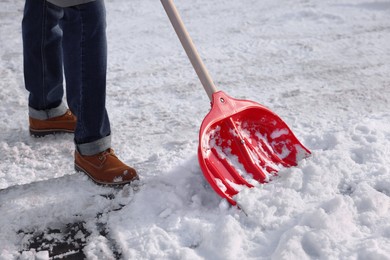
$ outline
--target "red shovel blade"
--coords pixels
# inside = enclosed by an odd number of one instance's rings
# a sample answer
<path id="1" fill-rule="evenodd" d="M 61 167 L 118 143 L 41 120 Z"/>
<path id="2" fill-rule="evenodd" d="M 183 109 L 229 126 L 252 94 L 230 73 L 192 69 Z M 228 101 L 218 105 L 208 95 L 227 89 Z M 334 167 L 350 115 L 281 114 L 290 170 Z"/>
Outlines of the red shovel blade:
<path id="1" fill-rule="evenodd" d="M 214 190 L 222 197 L 227 199 L 233 205 L 237 205 L 233 198 L 243 187 L 253 187 L 256 182 L 264 183 L 268 181 L 271 175 L 275 175 L 281 167 L 297 166 L 299 160 L 310 156 L 310 151 L 302 145 L 283 120 L 267 108 L 253 101 L 235 99 L 220 91 L 213 94 L 212 108 L 203 121 L 200 129 L 198 155 L 199 162 L 204 175 Z"/>

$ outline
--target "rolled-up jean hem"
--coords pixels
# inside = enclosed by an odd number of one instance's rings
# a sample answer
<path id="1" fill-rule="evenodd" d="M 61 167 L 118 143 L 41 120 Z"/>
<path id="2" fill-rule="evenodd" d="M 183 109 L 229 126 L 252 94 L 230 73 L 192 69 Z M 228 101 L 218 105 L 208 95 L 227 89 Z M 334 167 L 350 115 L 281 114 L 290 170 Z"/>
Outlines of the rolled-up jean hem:
<path id="1" fill-rule="evenodd" d="M 81 155 L 89 156 L 97 154 L 102 152 L 110 148 L 111 148 L 111 135 L 110 135 L 89 143 L 79 144 L 76 143 L 76 147 L 78 151 Z"/>
<path id="2" fill-rule="evenodd" d="M 40 120 L 45 120 L 56 117 L 64 115 L 68 109 L 66 105 L 62 102 L 58 107 L 50 109 L 44 110 L 37 110 L 31 107 L 29 107 L 29 116 L 32 118 Z"/>

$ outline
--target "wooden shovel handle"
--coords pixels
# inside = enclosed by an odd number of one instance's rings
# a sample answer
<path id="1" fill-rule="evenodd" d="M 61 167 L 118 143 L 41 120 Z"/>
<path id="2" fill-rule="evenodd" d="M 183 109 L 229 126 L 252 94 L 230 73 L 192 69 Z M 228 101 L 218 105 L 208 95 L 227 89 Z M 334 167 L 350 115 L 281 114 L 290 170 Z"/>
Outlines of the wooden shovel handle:
<path id="1" fill-rule="evenodd" d="M 186 29 L 178 12 L 172 0 L 160 0 L 172 24 L 185 51 L 203 86 L 211 102 L 212 100 L 212 96 L 217 90 L 210 76 L 195 47 L 189 34 Z"/>

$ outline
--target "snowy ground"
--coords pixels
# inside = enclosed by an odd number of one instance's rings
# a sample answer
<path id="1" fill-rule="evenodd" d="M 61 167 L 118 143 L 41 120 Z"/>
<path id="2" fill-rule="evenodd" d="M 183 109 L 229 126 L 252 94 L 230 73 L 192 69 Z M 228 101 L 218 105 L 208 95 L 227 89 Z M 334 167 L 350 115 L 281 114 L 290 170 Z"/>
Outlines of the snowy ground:
<path id="1" fill-rule="evenodd" d="M 237 198 L 248 215 L 230 206 L 215 194 L 203 177 L 197 162 L 198 129 L 209 108 L 209 102 L 158 0 L 107 0 L 109 46 L 108 107 L 113 129 L 113 146 L 119 157 L 139 170 L 143 184 L 136 193 L 129 185 L 120 190 L 97 186 L 73 169 L 73 144 L 71 135 L 59 135 L 36 139 L 29 137 L 27 121 L 27 95 L 23 85 L 21 35 L 20 25 L 24 1 L 2 0 L 0 6 L 0 218 L 0 259 L 45 259 L 53 255 L 56 241 L 65 241 L 69 235 L 72 241 L 81 246 L 80 253 L 89 259 L 372 259 L 390 259 L 390 2 L 386 0 L 285 0 L 269 1 L 247 0 L 233 1 L 177 0 L 176 5 L 217 86 L 233 97 L 254 100 L 269 107 L 286 121 L 298 137 L 314 154 L 295 168 L 282 170 L 279 178 L 261 187 L 243 191 Z"/>

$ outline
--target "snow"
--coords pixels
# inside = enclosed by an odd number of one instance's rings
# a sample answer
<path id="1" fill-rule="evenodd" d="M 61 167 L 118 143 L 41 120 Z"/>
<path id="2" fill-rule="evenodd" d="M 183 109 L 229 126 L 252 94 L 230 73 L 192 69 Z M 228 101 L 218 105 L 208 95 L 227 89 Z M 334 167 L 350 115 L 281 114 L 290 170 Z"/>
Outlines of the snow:
<path id="1" fill-rule="evenodd" d="M 58 135 L 35 139 L 28 134 L 27 94 L 23 85 L 21 28 L 23 1 L 1 0 L 0 8 L 0 164 L 0 259 L 50 259 L 50 242 L 56 237 L 65 237 L 70 226 L 75 229 L 73 238 L 84 242 L 82 253 L 88 259 L 390 259 L 390 15 L 390 2 L 370 0 L 286 0 L 268 1 L 246 0 L 235 1 L 177 0 L 176 5 L 217 87 L 235 98 L 254 100 L 268 107 L 285 120 L 295 134 L 313 153 L 294 168 L 284 169 L 269 183 L 241 191 L 237 197 L 241 210 L 230 206 L 213 191 L 203 177 L 197 161 L 198 131 L 202 120 L 209 110 L 209 101 L 179 42 L 159 1 L 143 0 L 107 0 L 109 53 L 108 90 L 107 104 L 113 131 L 113 147 L 120 158 L 137 169 L 141 177 L 140 186 L 135 190 L 128 185 L 119 190 L 96 185 L 85 176 L 73 170 L 73 141 L 71 135 Z M 31 242 L 42 234 L 49 242 L 38 250 Z"/>
<path id="2" fill-rule="evenodd" d="M 272 139 L 279 138 L 280 136 L 289 134 L 289 133 L 288 129 L 279 129 L 275 130 L 274 132 L 272 132 L 270 136 Z"/>

